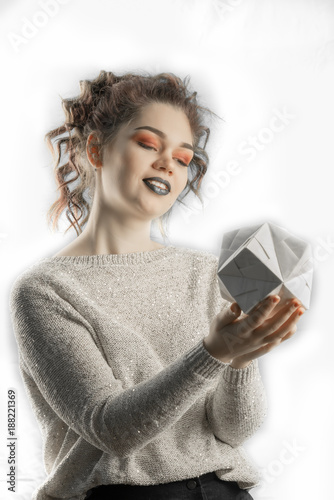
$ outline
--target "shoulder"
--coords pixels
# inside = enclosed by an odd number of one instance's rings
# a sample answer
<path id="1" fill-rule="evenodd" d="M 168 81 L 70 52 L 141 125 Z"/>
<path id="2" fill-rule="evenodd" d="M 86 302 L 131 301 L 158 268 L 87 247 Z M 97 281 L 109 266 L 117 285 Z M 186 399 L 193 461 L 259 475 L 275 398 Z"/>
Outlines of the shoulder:
<path id="1" fill-rule="evenodd" d="M 46 262 L 47 258 L 39 260 L 23 270 L 12 282 L 9 291 L 9 304 L 11 310 L 19 305 L 24 300 L 25 302 L 31 300 L 38 295 L 49 294 L 54 287 L 55 278 L 57 274 L 53 268 Z"/>

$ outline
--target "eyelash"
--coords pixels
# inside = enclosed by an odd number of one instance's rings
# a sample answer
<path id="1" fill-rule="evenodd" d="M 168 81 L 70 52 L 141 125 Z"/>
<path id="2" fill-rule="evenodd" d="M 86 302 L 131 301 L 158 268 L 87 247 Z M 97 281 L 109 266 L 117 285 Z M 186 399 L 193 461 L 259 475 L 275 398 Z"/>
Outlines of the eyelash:
<path id="1" fill-rule="evenodd" d="M 156 150 L 153 146 L 149 146 L 139 141 L 138 140 L 138 144 L 144 148 L 145 149 L 151 149 Z M 188 165 L 180 160 L 177 160 L 181 166 L 188 167 Z"/>

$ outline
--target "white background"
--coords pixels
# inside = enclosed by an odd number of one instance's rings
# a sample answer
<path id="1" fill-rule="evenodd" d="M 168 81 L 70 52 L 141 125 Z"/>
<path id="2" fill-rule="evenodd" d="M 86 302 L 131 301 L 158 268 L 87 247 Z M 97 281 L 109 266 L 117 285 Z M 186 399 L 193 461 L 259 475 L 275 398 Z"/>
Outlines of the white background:
<path id="1" fill-rule="evenodd" d="M 195 203 L 191 210 L 177 209 L 169 226 L 169 243 L 207 250 L 218 255 L 223 232 L 267 220 L 278 224 L 311 243 L 314 254 L 315 273 L 311 308 L 301 318 L 296 336 L 259 360 L 268 396 L 269 412 L 264 425 L 244 446 L 264 475 L 263 486 L 250 490 L 254 499 L 279 500 L 330 498 L 332 469 L 333 375 L 332 281 L 334 262 L 333 194 L 334 38 L 334 2 L 327 0 L 135 0 L 101 1 L 75 0 L 15 1 L 1 5 L 2 50 L 1 112 L 1 222 L 0 226 L 1 282 L 0 496 L 4 499 L 26 500 L 45 476 L 41 452 L 41 438 L 18 372 L 18 356 L 9 316 L 8 297 L 11 284 L 17 275 L 38 259 L 55 253 L 76 237 L 75 232 L 53 234 L 46 224 L 46 211 L 56 198 L 51 156 L 44 141 L 44 134 L 63 123 L 60 97 L 79 95 L 79 80 L 95 78 L 102 69 L 119 73 L 127 71 L 173 72 L 182 78 L 189 74 L 200 101 L 225 119 L 211 122 L 212 134 L 208 146 L 211 162 L 203 188 L 204 208 Z M 6 475 L 8 471 L 6 446 L 7 390 L 13 387 L 17 390 L 18 438 L 17 446 L 18 468 L 17 494 L 7 492 Z M 64 216 L 62 231 L 68 226 Z"/>

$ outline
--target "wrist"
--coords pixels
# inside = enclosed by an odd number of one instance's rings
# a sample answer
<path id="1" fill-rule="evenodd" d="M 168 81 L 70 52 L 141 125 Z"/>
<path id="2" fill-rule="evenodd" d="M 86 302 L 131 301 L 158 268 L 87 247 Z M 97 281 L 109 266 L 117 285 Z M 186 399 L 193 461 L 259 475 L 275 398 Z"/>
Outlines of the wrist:
<path id="1" fill-rule="evenodd" d="M 221 353 L 221 349 L 220 351 L 211 344 L 213 343 L 209 342 L 205 337 L 203 340 L 203 344 L 205 348 L 209 353 L 211 356 L 215 358 L 224 363 L 229 364 L 233 361 L 228 355 L 222 355 Z"/>
<path id="2" fill-rule="evenodd" d="M 231 363 L 230 365 L 232 368 L 239 369 L 245 368 L 251 364 L 252 360 L 247 362 L 238 361 L 238 360 L 236 357 Z"/>

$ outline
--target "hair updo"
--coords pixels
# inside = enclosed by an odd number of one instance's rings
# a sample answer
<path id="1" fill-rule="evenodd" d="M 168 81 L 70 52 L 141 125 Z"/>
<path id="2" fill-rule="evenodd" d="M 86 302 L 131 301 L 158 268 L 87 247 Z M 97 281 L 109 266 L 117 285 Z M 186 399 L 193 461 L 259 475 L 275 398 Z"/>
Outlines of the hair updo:
<path id="1" fill-rule="evenodd" d="M 53 223 L 52 228 L 58 229 L 58 221 L 64 209 L 70 224 L 65 233 L 73 226 L 79 236 L 89 218 L 95 185 L 95 177 L 94 170 L 86 157 L 86 145 L 88 136 L 93 132 L 98 141 L 94 144 L 100 147 L 100 158 L 103 163 L 103 148 L 111 142 L 122 125 L 128 123 L 138 116 L 142 107 L 151 103 L 167 103 L 183 110 L 188 118 L 193 137 L 194 155 L 188 167 L 187 189 L 183 197 L 191 191 L 202 201 L 199 191 L 200 184 L 207 170 L 209 159 L 205 149 L 211 130 L 202 123 L 205 112 L 215 115 L 212 111 L 199 105 L 196 98 L 197 93 L 188 90 L 189 75 L 183 81 L 172 73 L 161 73 L 156 75 L 128 73 L 118 76 L 111 72 L 102 71 L 94 80 L 80 80 L 80 95 L 74 98 L 62 99 L 62 106 L 65 113 L 65 121 L 63 125 L 47 133 L 45 138 L 55 160 L 54 170 L 59 198 L 52 204 L 47 213 L 48 224 Z M 160 231 L 164 235 L 163 222 L 168 216 L 171 209 L 158 219 Z M 206 136 L 203 146 L 198 145 L 202 136 Z M 182 203 L 180 196 L 177 201 Z"/>

